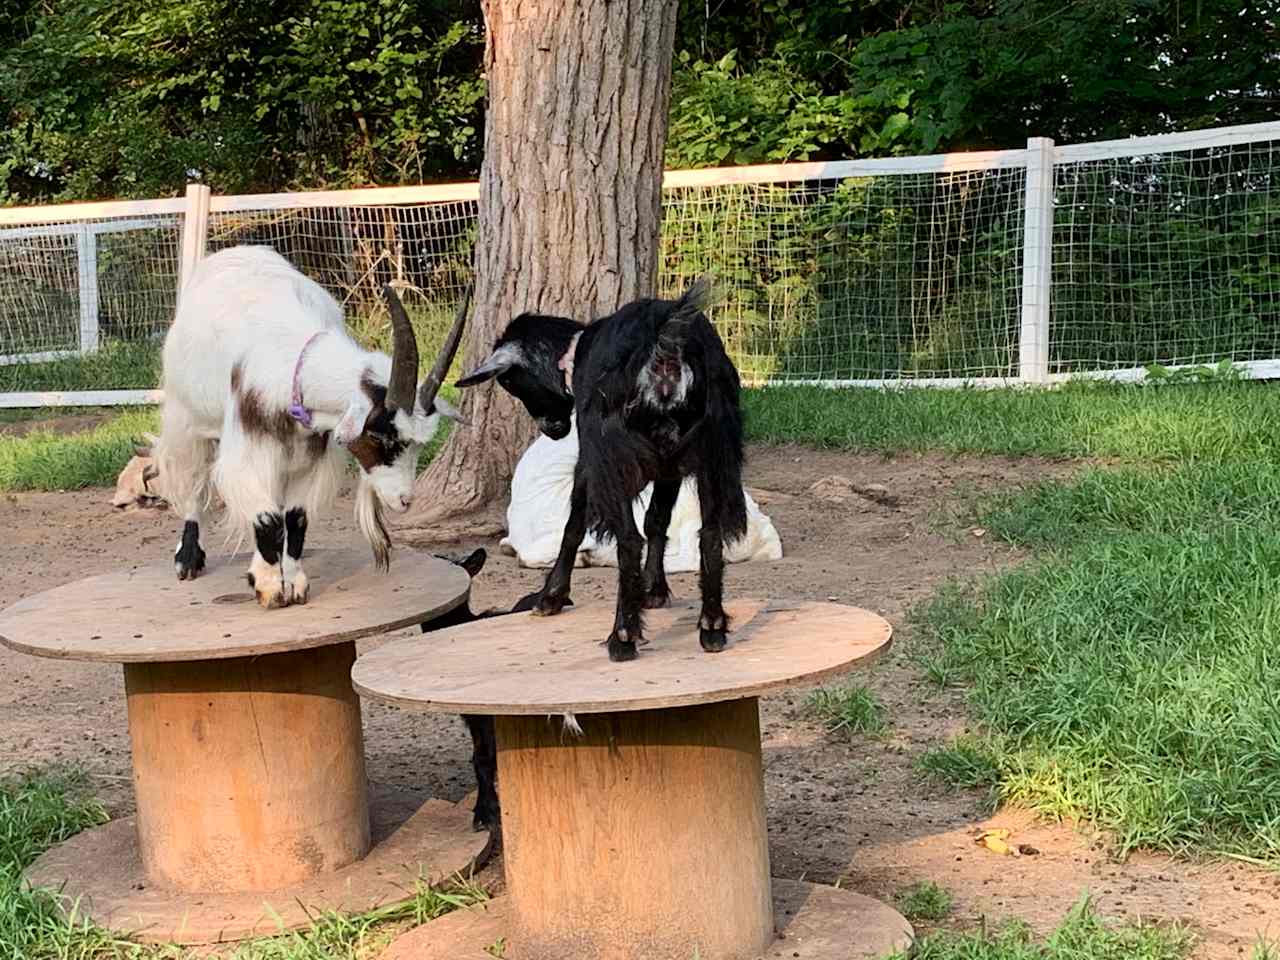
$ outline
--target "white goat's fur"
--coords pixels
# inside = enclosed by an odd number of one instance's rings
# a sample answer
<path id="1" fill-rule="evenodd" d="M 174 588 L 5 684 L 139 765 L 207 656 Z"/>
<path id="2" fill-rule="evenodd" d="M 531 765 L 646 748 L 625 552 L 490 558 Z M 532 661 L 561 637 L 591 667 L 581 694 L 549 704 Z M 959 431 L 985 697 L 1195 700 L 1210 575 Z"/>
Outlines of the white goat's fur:
<path id="1" fill-rule="evenodd" d="M 280 513 L 301 505 L 313 517 L 332 501 L 346 475 L 348 459 L 343 447 L 359 437 L 372 405 L 361 385 L 362 377 L 385 387 L 392 369 L 389 356 L 363 349 L 348 335 L 339 303 L 270 248 L 244 246 L 224 250 L 203 258 L 182 290 L 178 311 L 164 346 L 164 401 L 161 436 L 157 451 L 168 500 L 183 518 L 202 524 L 213 484 L 226 504 L 231 537 L 242 541 L 263 511 Z M 439 417 L 417 408 L 410 417 L 402 410 L 394 418 L 408 447 L 392 465 L 359 472 L 356 520 L 376 553 L 387 548 L 379 500 L 395 512 L 406 508 L 411 497 L 418 451 L 437 429 Z M 290 404 L 295 367 L 302 349 L 320 330 L 326 333 L 310 342 L 299 378 L 304 403 L 314 417 L 310 429 L 290 420 L 271 432 L 245 430 L 231 378 L 236 369 L 241 394 L 253 390 L 261 409 L 278 425 Z M 285 563 L 285 572 L 301 576 L 305 600 L 305 576 Z M 321 453 L 318 435 L 330 434 Z"/>

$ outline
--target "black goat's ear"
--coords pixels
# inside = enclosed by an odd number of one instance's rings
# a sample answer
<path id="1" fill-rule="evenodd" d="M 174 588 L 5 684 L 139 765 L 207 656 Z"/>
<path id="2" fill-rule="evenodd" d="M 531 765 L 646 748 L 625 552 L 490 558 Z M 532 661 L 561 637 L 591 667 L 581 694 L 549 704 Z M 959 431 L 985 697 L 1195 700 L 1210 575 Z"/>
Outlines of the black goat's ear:
<path id="1" fill-rule="evenodd" d="M 467 388 L 487 381 L 506 371 L 521 360 L 519 348 L 511 344 L 505 344 L 493 352 L 481 365 L 457 381 L 455 385 L 460 388 Z"/>
<path id="2" fill-rule="evenodd" d="M 471 554 L 461 561 L 459 565 L 463 567 L 472 578 L 476 577 L 481 571 L 484 566 L 487 559 L 487 553 L 482 547 L 472 552 Z"/>

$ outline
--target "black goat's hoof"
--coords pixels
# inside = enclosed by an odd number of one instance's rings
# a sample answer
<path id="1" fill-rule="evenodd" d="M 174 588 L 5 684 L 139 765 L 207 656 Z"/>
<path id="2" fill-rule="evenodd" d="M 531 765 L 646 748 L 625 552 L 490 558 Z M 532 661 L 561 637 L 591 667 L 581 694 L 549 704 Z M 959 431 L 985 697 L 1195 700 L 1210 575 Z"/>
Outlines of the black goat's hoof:
<path id="1" fill-rule="evenodd" d="M 637 645 L 633 642 L 624 640 L 615 633 L 610 635 L 607 642 L 609 659 L 613 662 L 624 662 L 635 660 L 638 656 Z"/>
<path id="2" fill-rule="evenodd" d="M 539 596 L 531 611 L 534 616 L 553 616 L 559 614 L 565 606 L 571 606 L 572 602 L 568 596 L 562 596 L 554 594 L 544 594 Z"/>
<path id="3" fill-rule="evenodd" d="M 701 647 L 705 652 L 714 653 L 720 652 L 725 649 L 727 642 L 726 635 L 723 630 L 714 630 L 700 629 L 699 639 Z"/>
<path id="4" fill-rule="evenodd" d="M 643 605 L 644 609 L 656 609 L 669 607 L 672 601 L 672 595 L 669 589 L 664 588 L 662 589 L 655 589 L 646 594 Z"/>

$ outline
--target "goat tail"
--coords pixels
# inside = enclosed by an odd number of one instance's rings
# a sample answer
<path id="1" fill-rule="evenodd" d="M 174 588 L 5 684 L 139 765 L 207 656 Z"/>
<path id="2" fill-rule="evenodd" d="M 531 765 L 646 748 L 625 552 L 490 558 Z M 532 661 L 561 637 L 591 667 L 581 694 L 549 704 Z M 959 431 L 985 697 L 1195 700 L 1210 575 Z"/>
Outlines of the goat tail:
<path id="1" fill-rule="evenodd" d="M 674 305 L 669 313 L 661 323 L 658 332 L 659 350 L 664 353 L 674 354 L 679 352 L 689 334 L 693 321 L 702 316 L 714 298 L 714 286 L 710 275 L 704 275 L 697 278 Z"/>
<path id="2" fill-rule="evenodd" d="M 391 540 L 385 525 L 383 509 L 376 490 L 362 473 L 355 497 L 355 518 L 359 528 L 369 543 L 374 555 L 375 564 L 380 571 L 389 571 L 391 551 Z"/>

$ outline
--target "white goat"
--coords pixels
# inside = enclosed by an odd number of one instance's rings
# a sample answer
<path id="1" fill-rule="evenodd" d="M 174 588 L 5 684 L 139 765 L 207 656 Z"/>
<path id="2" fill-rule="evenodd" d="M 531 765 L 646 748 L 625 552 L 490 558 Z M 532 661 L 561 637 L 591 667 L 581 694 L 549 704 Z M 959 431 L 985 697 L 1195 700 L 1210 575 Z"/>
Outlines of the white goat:
<path id="1" fill-rule="evenodd" d="M 410 506 L 419 450 L 436 432 L 440 414 L 459 420 L 458 412 L 436 395 L 460 340 L 466 309 L 464 302 L 431 375 L 417 388 L 418 349 L 407 314 L 392 290 L 385 287 L 394 331 L 394 357 L 363 349 L 347 334 L 340 305 L 325 290 L 267 247 L 240 245 L 203 258 L 183 288 L 176 316 L 164 345 L 162 430 L 157 450 L 168 501 L 186 522 L 174 559 L 178 579 L 196 578 L 206 564 L 200 533 L 213 482 L 225 502 L 234 531 L 243 537 L 252 527 L 256 549 L 247 576 L 261 606 L 272 608 L 307 601 L 308 583 L 300 562 L 308 517 L 331 500 L 342 481 L 348 450 L 360 466 L 355 515 L 380 567 L 389 566 L 390 542 L 383 520 L 383 507 L 399 513 Z"/>

